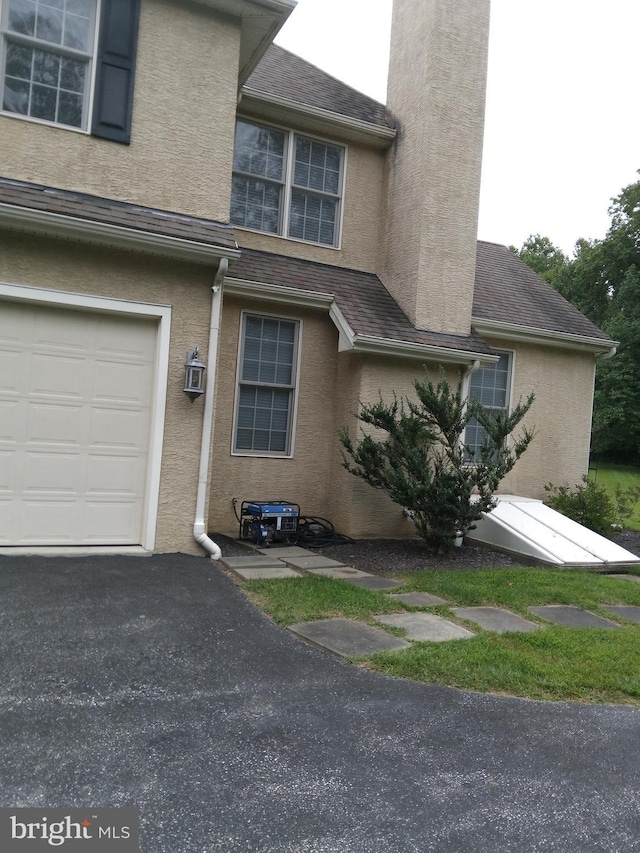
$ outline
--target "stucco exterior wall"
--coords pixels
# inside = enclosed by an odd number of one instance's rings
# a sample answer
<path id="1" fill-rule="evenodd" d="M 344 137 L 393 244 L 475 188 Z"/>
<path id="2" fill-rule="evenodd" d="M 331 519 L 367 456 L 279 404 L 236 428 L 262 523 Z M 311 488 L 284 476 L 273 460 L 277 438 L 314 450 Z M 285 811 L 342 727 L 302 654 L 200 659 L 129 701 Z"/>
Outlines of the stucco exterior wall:
<path id="1" fill-rule="evenodd" d="M 35 237 L 30 235 L 0 231 L 0 281 L 49 289 L 172 306 L 168 386 L 155 550 L 159 552 L 182 552 L 203 555 L 203 550 L 193 541 L 192 532 L 194 520 L 203 409 L 202 400 L 191 403 L 183 392 L 185 355 L 190 347 L 197 345 L 206 362 L 212 286 L 214 270 L 206 267 L 83 244 Z"/>
<path id="2" fill-rule="evenodd" d="M 3 156 L 2 172 L 12 178 L 228 222 L 239 50 L 239 25 L 197 3 L 180 3 L 169 0 L 143 0 L 140 19 L 131 142 L 128 146 L 93 137 L 87 134 L 0 113 L 0 146 Z"/>
<path id="3" fill-rule="evenodd" d="M 545 497 L 544 486 L 548 482 L 576 484 L 588 468 L 595 359 L 593 354 L 555 347 L 518 343 L 517 347 L 505 340 L 489 339 L 490 345 L 501 350 L 515 350 L 513 381 L 512 404 L 516 404 L 520 398 L 525 399 L 531 391 L 535 391 L 536 399 L 524 423 L 536 429 L 536 436 L 528 449 L 500 486 L 499 492 L 541 499 Z"/>
<path id="4" fill-rule="evenodd" d="M 327 141 L 346 146 L 346 162 L 342 233 L 341 245 L 338 249 L 248 230 L 235 226 L 236 237 L 240 246 L 287 256 L 372 272 L 376 270 L 376 257 L 379 245 L 384 161 L 384 152 L 353 142 L 345 143 L 338 139 L 328 139 Z M 314 137 L 318 134 L 306 130 L 303 125 L 292 124 L 287 127 Z M 270 123 L 263 118 L 244 117 L 248 120 L 266 124 Z"/>
<path id="5" fill-rule="evenodd" d="M 282 499 L 300 504 L 303 514 L 329 517 L 330 507 L 327 500 L 330 475 L 330 463 L 337 440 L 334 427 L 334 396 L 338 334 L 325 311 L 225 296 L 220 336 L 218 380 L 214 429 L 209 512 L 210 530 L 232 536 L 238 536 L 238 524 L 233 511 L 232 499 L 245 500 L 263 500 Z M 241 310 L 259 314 L 301 320 L 301 352 L 294 452 L 292 458 L 231 455 L 231 451 Z"/>
<path id="6" fill-rule="evenodd" d="M 489 13 L 489 0 L 459 0 L 455 4 L 436 0 L 398 0 L 394 5 L 388 91 L 388 105 L 398 123 L 398 137 L 388 156 L 389 186 L 385 248 L 379 272 L 382 279 L 416 327 L 465 335 L 469 333 L 472 307 L 483 134 Z"/>

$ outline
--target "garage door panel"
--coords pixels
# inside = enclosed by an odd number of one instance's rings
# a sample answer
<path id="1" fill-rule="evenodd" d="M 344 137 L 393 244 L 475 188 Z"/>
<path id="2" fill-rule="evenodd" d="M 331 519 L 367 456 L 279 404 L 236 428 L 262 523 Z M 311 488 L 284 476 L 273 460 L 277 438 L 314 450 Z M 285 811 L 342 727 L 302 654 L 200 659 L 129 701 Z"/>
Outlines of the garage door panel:
<path id="1" fill-rule="evenodd" d="M 129 499 L 140 496 L 139 489 L 144 466 L 142 461 L 136 456 L 127 457 L 110 455 L 99 455 L 91 454 L 88 461 L 87 478 L 87 494 L 94 497 L 98 494 L 124 497 Z"/>
<path id="2" fill-rule="evenodd" d="M 40 395 L 51 397 L 74 398 L 81 401 L 86 394 L 84 374 L 87 368 L 87 360 L 83 358 L 72 358 L 68 356 L 34 352 L 31 359 L 30 391 L 32 395 Z"/>
<path id="3" fill-rule="evenodd" d="M 20 386 L 20 377 L 23 366 L 21 362 L 19 351 L 9 351 L 0 349 L 0 391 L 5 392 L 11 392 L 18 394 Z M 0 341 L 0 348 L 2 344 Z"/>
<path id="4" fill-rule="evenodd" d="M 25 408 L 20 403 L 18 399 L 12 400 L 0 400 L 0 445 L 5 442 L 14 445 L 19 438 L 23 436 L 25 431 L 24 420 Z"/>
<path id="5" fill-rule="evenodd" d="M 76 544 L 74 540 L 75 526 L 75 517 L 77 513 L 76 499 L 69 499 L 65 501 L 42 498 L 28 498 L 23 498 L 23 510 L 21 522 L 21 529 L 20 544 L 33 545 L 67 545 Z"/>
<path id="6" fill-rule="evenodd" d="M 82 406 L 67 404 L 50 404 L 30 402 L 27 407 L 27 424 L 25 436 L 25 442 L 27 446 L 34 443 L 69 447 L 71 446 L 80 447 L 83 443 L 82 438 L 86 428 L 87 413 Z"/>
<path id="7" fill-rule="evenodd" d="M 115 404 L 123 404 L 145 406 L 150 406 L 152 391 L 152 378 L 149 364 L 128 364 L 112 361 L 100 360 L 95 363 L 95 384 L 94 401 L 99 402 L 109 402 Z"/>
<path id="8" fill-rule="evenodd" d="M 140 544 L 146 499 L 148 454 L 154 389 L 158 323 L 154 319 L 0 300 L 0 543 L 8 545 Z"/>
<path id="9" fill-rule="evenodd" d="M 129 542 L 139 534 L 136 518 L 136 504 L 132 501 L 128 503 L 124 502 L 111 503 L 106 501 L 89 501 L 85 503 L 84 526 L 84 539 L 86 543 L 101 544 L 119 544 L 123 542 Z M 110 532 L 105 536 L 105 527 Z"/>
<path id="10" fill-rule="evenodd" d="M 60 496 L 73 497 L 82 488 L 83 472 L 84 467 L 82 457 L 78 454 L 39 452 L 27 452 L 23 454 L 24 459 L 23 480 L 25 493 L 50 493 L 50 496 Z"/>
<path id="11" fill-rule="evenodd" d="M 143 449 L 146 443 L 149 427 L 148 411 L 131 411 L 100 408 L 92 410 L 88 439 L 88 445 L 92 448 L 100 447 L 101 449 L 112 448 L 119 453 L 125 448 L 137 452 Z"/>

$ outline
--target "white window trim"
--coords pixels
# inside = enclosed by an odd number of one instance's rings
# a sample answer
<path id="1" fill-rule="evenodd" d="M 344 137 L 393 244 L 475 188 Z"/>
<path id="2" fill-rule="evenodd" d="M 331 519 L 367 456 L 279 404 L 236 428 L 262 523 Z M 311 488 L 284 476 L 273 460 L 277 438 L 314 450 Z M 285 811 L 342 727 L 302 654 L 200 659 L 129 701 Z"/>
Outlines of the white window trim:
<path id="1" fill-rule="evenodd" d="M 257 126 L 284 132 L 287 136 L 285 143 L 285 172 L 283 181 L 265 180 L 283 187 L 282 207 L 279 232 L 275 233 L 238 225 L 232 225 L 236 229 L 272 238 L 284 240 L 336 251 L 342 249 L 342 236 L 344 216 L 348 147 L 345 143 L 297 130 L 287 126 L 270 123 L 239 115 L 236 120 Z M 342 152 L 340 191 L 337 197 L 336 240 L 333 245 L 288 236 L 291 195 L 293 188 L 293 176 L 296 136 L 340 148 Z M 259 179 L 259 176 L 232 170 L 233 174 Z M 330 197 L 334 196 L 309 189 L 310 193 Z M 301 187 L 302 192 L 306 189 Z"/>
<path id="2" fill-rule="evenodd" d="M 79 309 L 84 308 L 100 312 L 151 318 L 158 321 L 155 369 L 145 497 L 141 530 L 141 546 L 148 551 L 154 551 L 159 501 L 161 467 L 166 410 L 166 400 L 168 376 L 171 318 L 172 307 L 89 295 L 0 282 L 0 298 Z"/>
<path id="3" fill-rule="evenodd" d="M 505 354 L 509 356 L 509 373 L 507 381 L 507 404 L 506 409 L 508 414 L 511 414 L 513 406 L 515 368 L 516 362 L 516 350 L 492 347 L 493 351 L 501 355 Z M 463 388 L 464 398 L 467 403 L 470 399 L 472 374 L 466 376 L 466 387 Z M 466 444 L 466 427 L 461 439 L 462 444 Z M 506 441 L 508 447 L 511 442 L 511 435 L 508 435 Z M 475 464 L 472 460 L 464 463 L 471 466 Z M 494 367 L 497 362 L 490 365 L 482 365 L 486 367 Z"/>
<path id="4" fill-rule="evenodd" d="M 233 416 L 231 439 L 231 456 L 276 459 L 290 459 L 294 458 L 297 421 L 302 346 L 303 322 L 302 318 L 280 314 L 276 314 L 259 310 L 247 310 L 241 310 L 238 335 Z M 243 332 L 245 325 L 245 319 L 247 315 L 271 318 L 295 323 L 297 327 L 296 350 L 294 357 L 295 380 L 293 389 L 289 448 L 288 452 L 284 453 L 255 450 L 235 450 L 235 445 L 239 403 L 240 380 L 242 368 L 243 342 Z"/>
<path id="5" fill-rule="evenodd" d="M 95 60 L 98 43 L 99 28 L 102 0 L 96 0 L 94 11 L 93 32 L 93 39 L 91 43 L 91 50 L 87 53 L 66 48 L 33 38 L 21 36 L 8 30 L 6 24 L 9 4 L 7 0 L 0 0 L 0 116 L 30 122 L 48 127 L 52 127 L 85 135 L 91 135 L 91 118 L 93 111 L 97 65 Z M 83 124 L 80 128 L 68 125 L 2 109 L 4 94 L 4 78 L 7 38 L 63 55 L 86 58 L 88 71 L 83 100 Z"/>

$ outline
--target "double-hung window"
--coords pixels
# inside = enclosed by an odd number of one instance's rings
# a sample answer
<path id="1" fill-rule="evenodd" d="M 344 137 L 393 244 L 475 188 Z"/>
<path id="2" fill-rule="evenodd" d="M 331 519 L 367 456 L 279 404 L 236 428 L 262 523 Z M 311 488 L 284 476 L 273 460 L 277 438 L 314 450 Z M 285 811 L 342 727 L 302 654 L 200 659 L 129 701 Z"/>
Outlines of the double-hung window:
<path id="1" fill-rule="evenodd" d="M 511 353 L 502 352 L 498 362 L 480 368 L 470 376 L 469 399 L 479 401 L 485 410 L 493 413 L 508 411 L 510 403 L 511 361 Z M 487 440 L 487 434 L 484 428 L 474 417 L 465 428 L 465 444 L 468 449 L 468 461 L 473 462 L 475 458 L 480 459 L 481 451 Z"/>
<path id="2" fill-rule="evenodd" d="M 2 111 L 62 126 L 89 131 L 94 135 L 127 144 L 130 140 L 136 49 L 140 0 L 0 0 L 0 101 Z"/>
<path id="3" fill-rule="evenodd" d="M 79 128 L 83 127 L 86 114 L 95 37 L 96 0 L 5 0 L 2 11 L 3 17 L 4 52 L 3 109 L 9 111 L 55 123 Z"/>
<path id="4" fill-rule="evenodd" d="M 338 246 L 339 238 L 345 151 L 343 147 L 303 136 L 293 132 L 238 120 L 236 130 L 231 208 L 231 222 L 238 226 L 329 246 Z"/>
<path id="5" fill-rule="evenodd" d="M 243 314 L 242 320 L 233 448 L 234 453 L 289 456 L 292 452 L 293 424 L 299 339 L 299 321 L 249 314 Z"/>

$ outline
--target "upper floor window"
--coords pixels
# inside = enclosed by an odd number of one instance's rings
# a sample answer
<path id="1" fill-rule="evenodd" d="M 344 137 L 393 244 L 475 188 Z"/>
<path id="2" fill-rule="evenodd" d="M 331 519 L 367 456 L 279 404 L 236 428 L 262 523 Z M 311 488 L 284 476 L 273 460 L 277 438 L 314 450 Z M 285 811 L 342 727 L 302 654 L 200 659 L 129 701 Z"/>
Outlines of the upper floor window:
<path id="1" fill-rule="evenodd" d="M 6 0 L 3 11 L 3 25 L 5 60 L 4 66 L 3 109 L 9 111 L 55 123 L 81 128 L 86 124 L 88 93 L 94 44 L 96 0 Z"/>
<path id="2" fill-rule="evenodd" d="M 231 207 L 231 222 L 238 226 L 329 246 L 338 246 L 339 238 L 345 148 L 287 131 L 239 120 L 236 129 Z"/>
<path id="3" fill-rule="evenodd" d="M 70 0 L 0 0 L 0 67 L 2 71 L 0 82 L 2 111 L 63 126 L 90 131 L 94 135 L 128 144 L 130 136 L 137 34 L 140 0 Z M 98 7 L 101 21 L 97 23 Z M 95 79 L 95 92 L 91 91 Z"/>
<path id="4" fill-rule="evenodd" d="M 508 411 L 510 404 L 511 362 L 511 354 L 507 352 L 502 352 L 498 362 L 480 368 L 472 374 L 470 379 L 469 400 L 478 400 L 488 412 L 495 412 Z M 481 448 L 485 445 L 487 438 L 486 430 L 474 417 L 466 427 L 464 440 L 469 450 L 469 461 L 473 462 L 476 455 L 479 459 Z"/>

